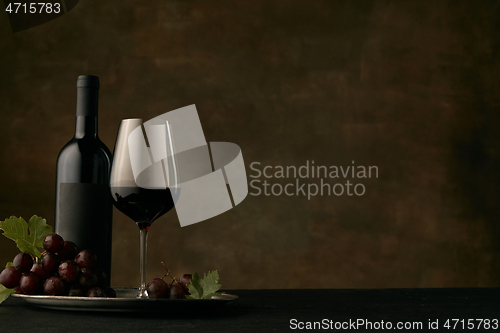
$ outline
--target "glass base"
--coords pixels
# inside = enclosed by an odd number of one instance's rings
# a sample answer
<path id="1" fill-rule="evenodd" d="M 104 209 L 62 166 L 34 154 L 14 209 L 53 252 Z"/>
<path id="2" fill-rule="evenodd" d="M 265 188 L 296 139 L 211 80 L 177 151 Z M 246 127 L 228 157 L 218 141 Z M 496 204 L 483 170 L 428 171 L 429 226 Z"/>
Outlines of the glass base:
<path id="1" fill-rule="evenodd" d="M 137 298 L 149 298 L 148 295 L 148 293 L 145 287 L 146 286 L 141 286 L 139 289 L 139 291 L 137 295 Z"/>

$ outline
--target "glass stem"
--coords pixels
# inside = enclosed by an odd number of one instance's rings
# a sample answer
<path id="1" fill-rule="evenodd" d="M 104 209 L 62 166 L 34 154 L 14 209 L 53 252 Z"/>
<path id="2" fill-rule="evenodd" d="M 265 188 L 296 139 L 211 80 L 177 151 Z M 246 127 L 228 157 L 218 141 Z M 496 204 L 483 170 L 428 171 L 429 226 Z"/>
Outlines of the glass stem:
<path id="1" fill-rule="evenodd" d="M 147 240 L 148 228 L 144 227 L 140 229 L 140 284 L 138 298 L 147 298 L 148 294 L 146 288 L 146 277 L 147 255 Z"/>

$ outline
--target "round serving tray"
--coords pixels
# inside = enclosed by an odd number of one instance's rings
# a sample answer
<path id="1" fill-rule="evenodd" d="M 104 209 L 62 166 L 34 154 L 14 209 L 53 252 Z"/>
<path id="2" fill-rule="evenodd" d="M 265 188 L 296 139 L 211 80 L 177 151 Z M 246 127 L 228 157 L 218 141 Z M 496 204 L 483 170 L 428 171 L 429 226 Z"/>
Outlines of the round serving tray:
<path id="1" fill-rule="evenodd" d="M 157 312 L 184 311 L 194 313 L 198 311 L 209 310 L 222 306 L 231 301 L 237 300 L 239 296 L 228 294 L 222 294 L 211 298 L 213 299 L 147 299 L 137 298 L 138 288 L 114 288 L 117 294 L 117 298 L 99 297 L 83 297 L 61 296 L 35 295 L 13 294 L 13 297 L 20 298 L 32 305 L 43 308 L 49 309 L 77 311 L 116 312 Z"/>

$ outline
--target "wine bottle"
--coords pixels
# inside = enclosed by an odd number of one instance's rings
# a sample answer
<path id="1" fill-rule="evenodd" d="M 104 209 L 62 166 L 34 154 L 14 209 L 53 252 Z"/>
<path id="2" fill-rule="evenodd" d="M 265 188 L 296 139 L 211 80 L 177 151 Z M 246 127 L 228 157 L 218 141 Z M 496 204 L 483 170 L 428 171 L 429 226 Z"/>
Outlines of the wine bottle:
<path id="1" fill-rule="evenodd" d="M 80 250 L 87 249 L 93 250 L 97 256 L 97 264 L 106 274 L 109 282 L 111 265 L 112 209 L 112 204 L 109 187 L 109 180 L 111 165 L 111 153 L 98 137 L 98 106 L 99 78 L 95 76 L 83 75 L 78 77 L 77 84 L 77 94 L 76 125 L 74 137 L 62 148 L 57 159 L 56 193 L 55 232 L 60 235 L 66 240 L 74 242 Z"/>

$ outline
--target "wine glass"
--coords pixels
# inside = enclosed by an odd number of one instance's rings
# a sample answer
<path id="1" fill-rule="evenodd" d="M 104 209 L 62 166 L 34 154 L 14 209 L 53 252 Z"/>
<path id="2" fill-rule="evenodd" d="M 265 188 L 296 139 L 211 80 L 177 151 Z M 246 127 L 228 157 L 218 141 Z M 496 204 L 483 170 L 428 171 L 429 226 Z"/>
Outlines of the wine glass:
<path id="1" fill-rule="evenodd" d="M 147 125 L 143 123 L 142 119 L 125 119 L 120 122 L 114 152 L 110 178 L 110 185 L 111 193 L 115 207 L 136 222 L 140 231 L 140 284 L 138 297 L 147 299 L 146 278 L 147 237 L 149 228 L 154 221 L 173 208 L 180 192 L 177 164 L 175 158 L 172 136 L 171 124 L 167 121 L 163 124 Z"/>

